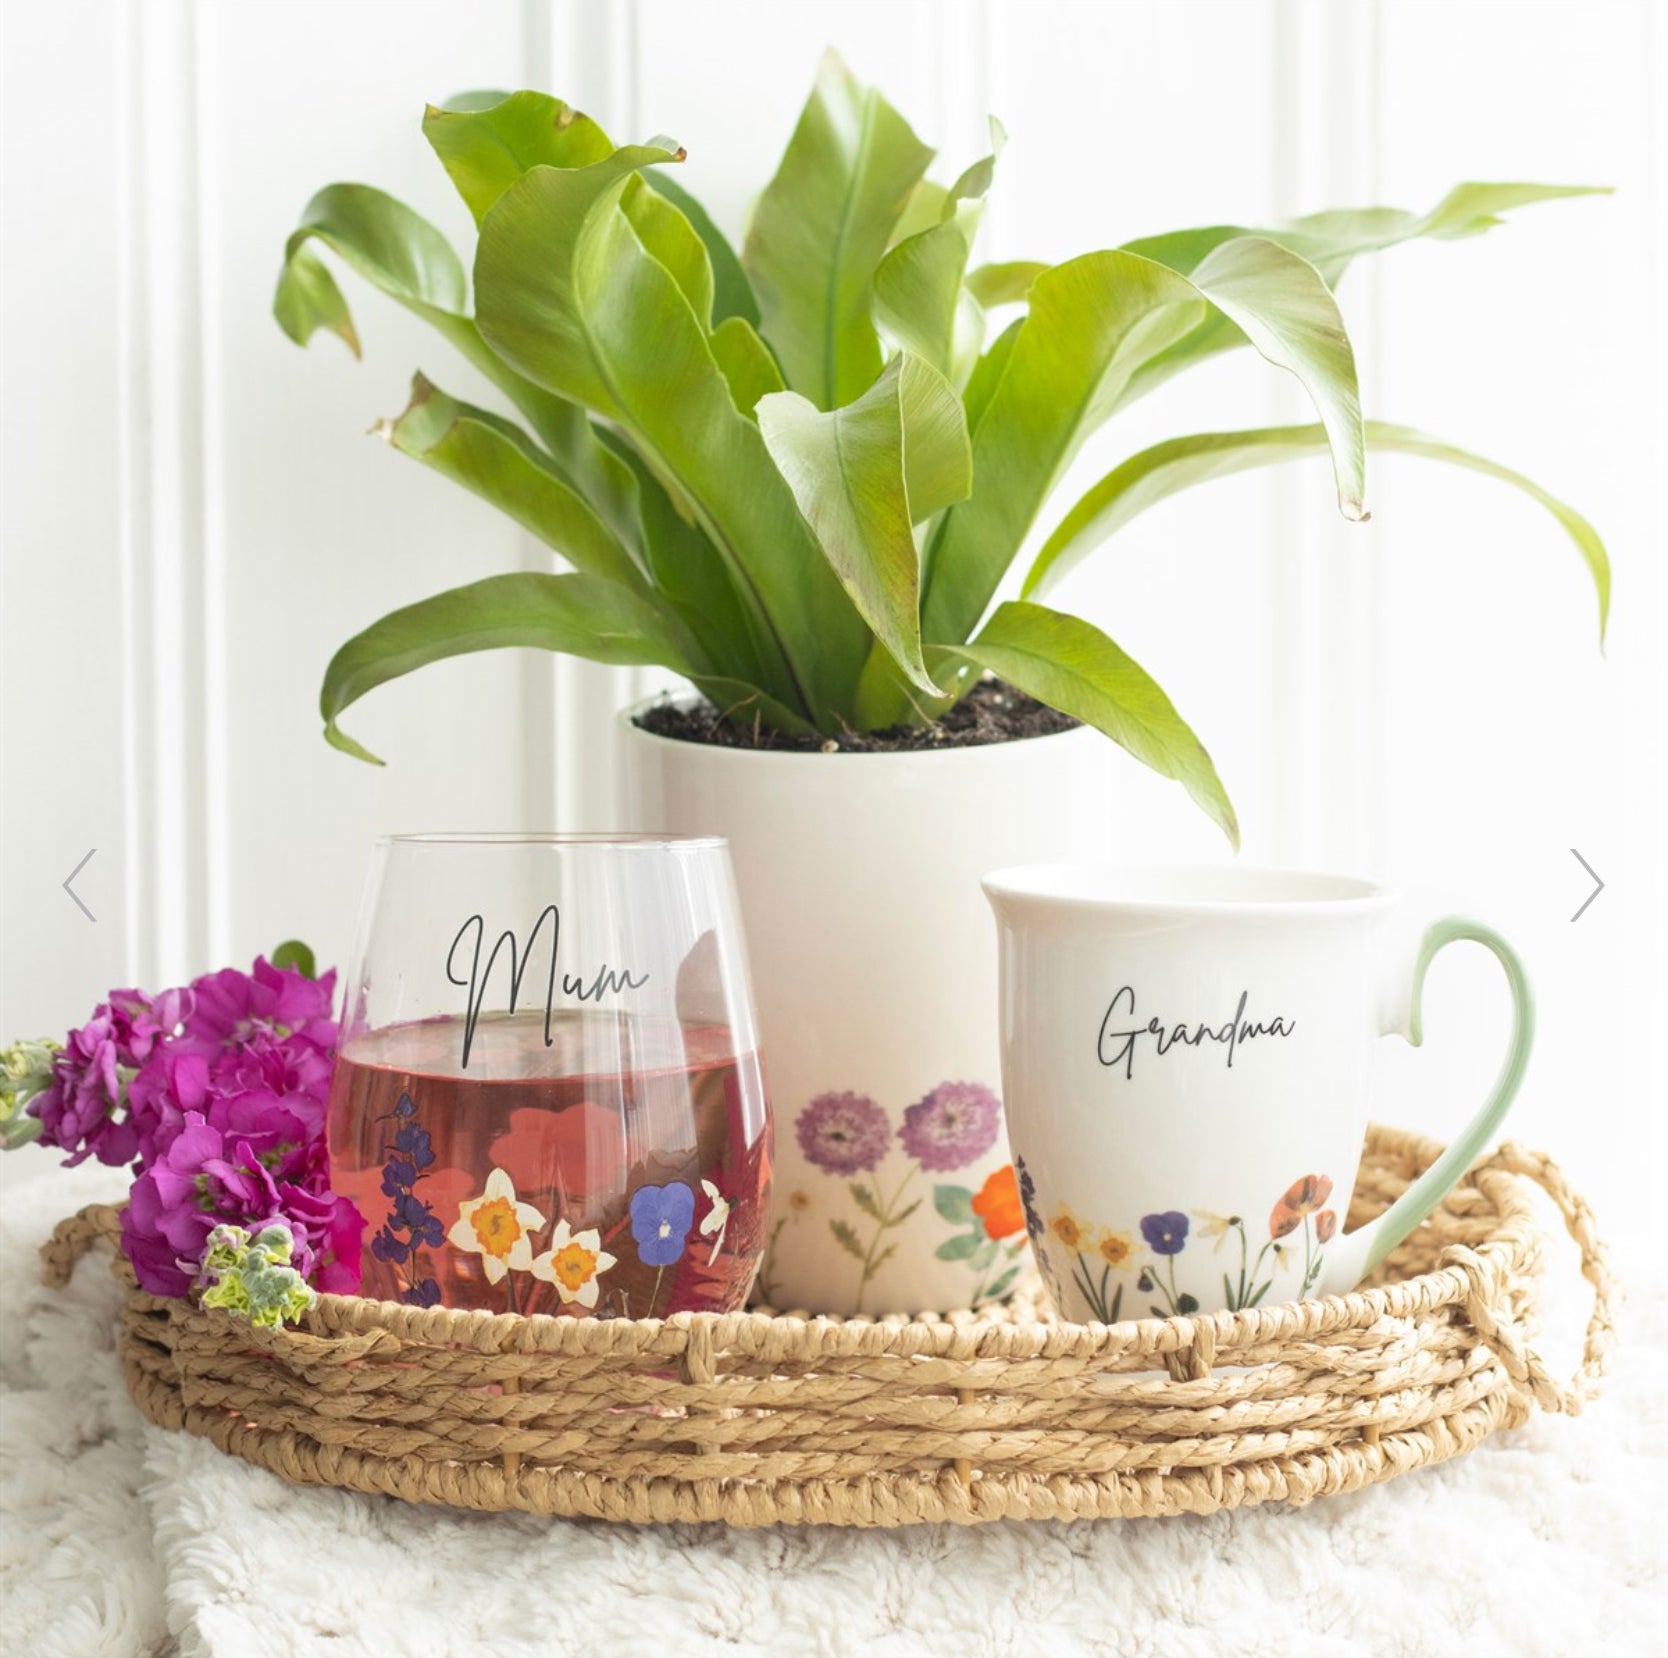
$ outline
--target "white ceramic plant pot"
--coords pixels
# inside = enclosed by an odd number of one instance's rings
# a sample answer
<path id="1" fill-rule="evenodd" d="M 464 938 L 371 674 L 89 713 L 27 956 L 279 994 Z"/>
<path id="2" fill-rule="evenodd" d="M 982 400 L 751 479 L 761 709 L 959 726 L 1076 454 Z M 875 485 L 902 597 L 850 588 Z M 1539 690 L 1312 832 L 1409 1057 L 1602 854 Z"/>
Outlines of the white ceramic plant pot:
<path id="1" fill-rule="evenodd" d="M 761 1290 L 776 1307 L 842 1314 L 957 1308 L 1005 1291 L 1022 1262 L 1026 1236 L 1000 1114 L 996 932 L 978 878 L 996 866 L 1104 856 L 1110 807 L 1105 738 L 1086 729 L 995 745 L 911 753 L 769 753 L 684 742 L 647 733 L 633 723 L 623 715 L 625 809 L 634 828 L 727 837 L 739 884 L 775 1124 L 775 1182 Z"/>

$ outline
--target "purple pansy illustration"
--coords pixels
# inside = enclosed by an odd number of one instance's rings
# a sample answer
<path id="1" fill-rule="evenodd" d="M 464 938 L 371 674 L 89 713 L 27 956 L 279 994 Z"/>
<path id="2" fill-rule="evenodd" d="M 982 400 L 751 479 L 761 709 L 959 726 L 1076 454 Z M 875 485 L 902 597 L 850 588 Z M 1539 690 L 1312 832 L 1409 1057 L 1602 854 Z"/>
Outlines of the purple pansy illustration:
<path id="1" fill-rule="evenodd" d="M 1161 1256 L 1174 1256 L 1183 1249 L 1189 1230 L 1188 1216 L 1178 1210 L 1147 1215 L 1139 1223 L 1144 1239 L 1153 1252 Z"/>
<path id="2" fill-rule="evenodd" d="M 633 1192 L 630 1201 L 631 1225 L 640 1260 L 646 1265 L 662 1268 L 676 1263 L 681 1257 L 694 1217 L 695 1200 L 693 1190 L 685 1183 L 676 1182 L 663 1185 L 644 1185 Z"/>
<path id="3" fill-rule="evenodd" d="M 796 1135 L 807 1160 L 825 1173 L 847 1177 L 876 1168 L 889 1147 L 891 1128 L 885 1112 L 873 1099 L 853 1092 L 828 1092 L 815 1097 L 797 1117 Z"/>
<path id="4" fill-rule="evenodd" d="M 966 1167 L 994 1147 L 1000 1130 L 1001 1104 L 994 1091 L 980 1084 L 968 1082 L 943 1082 L 907 1110 L 898 1134 L 910 1156 L 925 1170 L 944 1172 Z"/>

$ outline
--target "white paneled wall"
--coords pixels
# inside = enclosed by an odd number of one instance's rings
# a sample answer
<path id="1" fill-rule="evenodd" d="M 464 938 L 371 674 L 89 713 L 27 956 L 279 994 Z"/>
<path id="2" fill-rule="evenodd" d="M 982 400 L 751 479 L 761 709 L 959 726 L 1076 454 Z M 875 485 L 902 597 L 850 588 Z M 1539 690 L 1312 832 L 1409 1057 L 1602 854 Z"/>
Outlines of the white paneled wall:
<path id="1" fill-rule="evenodd" d="M 1485 481 L 1400 460 L 1374 467 L 1369 526 L 1337 519 L 1324 465 L 1228 481 L 1152 513 L 1063 592 L 1149 666 L 1208 741 L 1241 811 L 1248 858 L 1367 869 L 1403 880 L 1423 906 L 1474 906 L 1522 941 L 1541 990 L 1543 1035 L 1516 1132 L 1559 1149 L 1619 1215 L 1641 1191 L 1665 1079 L 1652 1042 L 1668 987 L 1663 981 L 1665 390 L 1665 18 L 1644 0 L 858 0 L 785 6 L 778 0 L 403 0 L 7 0 L 4 15 L 4 526 L 0 1032 L 60 1031 L 113 982 L 165 983 L 300 932 L 334 960 L 346 949 L 371 838 L 403 827 L 605 827 L 612 808 L 611 712 L 650 684 L 645 676 L 515 653 L 440 665 L 356 709 L 355 730 L 391 764 L 372 771 L 319 740 L 315 688 L 333 646 L 395 603 L 545 555 L 476 502 L 362 434 L 402 405 L 411 369 L 479 394 L 479 384 L 414 320 L 345 279 L 366 349 L 357 363 L 330 338 L 298 352 L 267 311 L 284 238 L 314 187 L 340 177 L 383 185 L 468 243 L 468 220 L 417 132 L 423 103 L 469 86 L 539 85 L 580 103 L 619 135 L 675 134 L 691 151 L 684 178 L 736 235 L 789 130 L 823 45 L 834 43 L 960 165 L 980 149 L 987 109 L 1012 133 L 986 232 L 989 258 L 1055 258 L 1160 228 L 1378 200 L 1425 208 L 1456 178 L 1532 177 L 1617 184 L 1615 199 L 1532 209 L 1480 241 L 1401 250 L 1352 273 L 1344 290 L 1372 413 L 1427 426 L 1525 469 L 1591 512 L 1619 566 L 1610 650 L 1600 658 L 1586 576 L 1548 519 Z M 1456 958 L 1436 971 L 1428 1053 L 1386 1052 L 1384 1113 L 1450 1131 L 1487 1079 L 1505 1005 L 1484 964 Z M 1082 461 L 1062 501 L 1132 448 L 1187 430 L 1302 417 L 1294 388 L 1245 355 L 1173 383 L 1130 414 Z M 1118 838 L 1130 856 L 1218 858 L 1225 850 L 1177 791 L 1128 764 Z M 1583 885 L 1568 848 L 1588 854 L 1612 887 L 1573 929 Z M 98 921 L 76 912 L 58 882 L 94 846 L 78 887 Z"/>

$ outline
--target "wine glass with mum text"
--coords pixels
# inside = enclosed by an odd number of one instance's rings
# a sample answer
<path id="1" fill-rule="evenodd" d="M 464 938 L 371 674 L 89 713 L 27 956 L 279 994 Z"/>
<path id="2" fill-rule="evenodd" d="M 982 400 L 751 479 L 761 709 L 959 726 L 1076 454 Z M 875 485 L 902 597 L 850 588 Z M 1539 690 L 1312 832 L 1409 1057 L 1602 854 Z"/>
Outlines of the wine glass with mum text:
<path id="1" fill-rule="evenodd" d="M 362 1295 L 414 1304 L 571 1316 L 652 1318 L 683 1310 L 733 1311 L 744 1305 L 758 1265 L 770 1171 L 771 1128 L 735 888 L 724 841 L 653 836 L 445 835 L 394 835 L 378 843 L 344 991 L 342 1034 L 330 1099 L 329 1144 L 334 1181 L 366 1219 Z"/>

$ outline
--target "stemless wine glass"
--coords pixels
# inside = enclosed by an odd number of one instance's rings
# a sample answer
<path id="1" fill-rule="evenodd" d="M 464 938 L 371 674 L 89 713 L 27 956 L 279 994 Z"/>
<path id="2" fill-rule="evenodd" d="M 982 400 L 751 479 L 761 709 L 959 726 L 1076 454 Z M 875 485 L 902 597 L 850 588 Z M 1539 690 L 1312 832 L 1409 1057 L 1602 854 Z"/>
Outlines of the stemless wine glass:
<path id="1" fill-rule="evenodd" d="M 720 839 L 442 834 L 390 836 L 378 844 L 344 992 L 342 1036 L 330 1099 L 329 1145 L 334 1183 L 366 1216 L 363 1295 L 417 1304 L 570 1315 L 656 1317 L 680 1310 L 735 1310 L 744 1304 L 758 1264 L 772 1135 L 728 846 Z"/>

